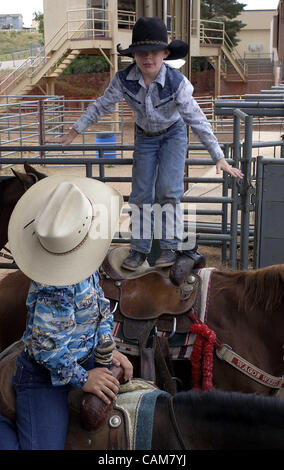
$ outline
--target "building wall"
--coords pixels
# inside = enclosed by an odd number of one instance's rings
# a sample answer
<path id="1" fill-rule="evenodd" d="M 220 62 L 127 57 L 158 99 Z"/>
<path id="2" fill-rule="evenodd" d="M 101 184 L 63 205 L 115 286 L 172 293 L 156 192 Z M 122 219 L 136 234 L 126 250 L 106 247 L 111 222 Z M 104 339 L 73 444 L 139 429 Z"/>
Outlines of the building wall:
<path id="1" fill-rule="evenodd" d="M 267 54 L 272 52 L 272 43 L 271 39 L 272 31 L 271 26 L 273 19 L 277 12 L 276 10 L 245 10 L 236 18 L 247 25 L 239 32 L 238 37 L 240 41 L 237 47 L 239 52 L 243 58 L 245 54 L 254 53 L 263 53 Z"/>
<path id="2" fill-rule="evenodd" d="M 1 14 L 0 17 L 0 29 L 4 28 L 2 27 L 11 25 L 15 30 L 21 30 L 23 27 L 23 18 L 22 14 L 5 14 L 7 15 Z"/>
<path id="3" fill-rule="evenodd" d="M 48 46 L 48 44 L 54 36 L 67 21 L 67 11 L 74 9 L 87 8 L 87 0 L 43 0 L 44 20 L 45 46 Z"/>
<path id="4" fill-rule="evenodd" d="M 66 21 L 66 14 L 68 7 L 69 0 L 43 0 L 44 22 L 44 33 L 45 45 L 47 46 L 50 41 L 56 33 Z"/>

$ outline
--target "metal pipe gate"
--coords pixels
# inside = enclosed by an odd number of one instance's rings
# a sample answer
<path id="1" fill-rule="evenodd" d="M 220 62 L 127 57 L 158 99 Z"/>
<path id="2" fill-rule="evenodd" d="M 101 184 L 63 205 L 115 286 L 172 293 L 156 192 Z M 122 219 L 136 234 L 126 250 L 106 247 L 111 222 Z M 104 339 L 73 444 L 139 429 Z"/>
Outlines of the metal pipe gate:
<path id="1" fill-rule="evenodd" d="M 252 148 L 257 147 L 268 146 L 268 143 L 261 145 L 254 145 L 252 137 L 253 133 L 253 116 L 271 116 L 284 117 L 284 103 L 276 101 L 253 101 L 215 100 L 215 111 L 216 115 L 232 115 L 234 118 L 234 141 L 233 145 L 234 151 L 234 159 L 237 165 L 239 162 L 245 178 L 238 183 L 238 192 L 234 186 L 235 181 L 233 184 L 232 197 L 239 197 L 239 202 L 237 210 L 240 210 L 241 214 L 240 253 L 240 261 L 239 265 L 240 269 L 249 269 L 249 251 L 251 227 L 250 220 L 251 213 L 256 211 L 258 192 L 257 186 L 258 182 L 252 170 L 252 165 L 255 164 L 255 158 L 252 157 Z M 241 118 L 245 124 L 245 135 L 244 142 L 242 146 L 242 157 L 241 155 L 240 132 L 240 122 Z M 281 148 L 280 158 L 284 157 L 284 141 L 279 141 L 274 143 Z M 254 226 L 254 232 L 253 243 L 255 242 L 256 230 L 256 226 Z M 254 266 L 256 253 L 254 249 Z M 254 179 L 256 182 L 256 189 L 253 183 Z M 232 218 L 236 223 L 236 217 Z M 231 262 L 231 266 L 236 264 Z"/>
<path id="2" fill-rule="evenodd" d="M 236 208 L 237 198 L 232 198 L 229 192 L 229 178 L 227 174 L 224 174 L 223 178 L 213 178 L 207 177 L 203 178 L 189 177 L 184 178 L 185 184 L 198 182 L 213 183 L 217 182 L 222 184 L 222 196 L 184 196 L 181 200 L 182 203 L 204 203 L 213 205 L 212 209 L 196 209 L 196 215 L 216 215 L 221 216 L 221 221 L 219 230 L 203 230 L 200 234 L 198 244 L 207 244 L 212 242 L 222 247 L 222 258 L 225 263 L 227 247 L 235 247 L 237 243 L 237 234 L 235 231 L 236 223 L 231 219 L 229 224 L 228 217 L 228 204 L 232 207 L 231 214 L 237 214 Z M 117 182 L 131 182 L 131 177 L 113 177 L 105 175 L 105 165 L 133 165 L 133 158 L 104 158 L 104 152 L 108 150 L 117 150 L 118 146 L 85 144 L 86 145 L 71 145 L 63 147 L 67 152 L 98 151 L 100 158 L 54 158 L 50 157 L 42 158 L 12 158 L 8 157 L 0 158 L 0 164 L 13 165 L 23 164 L 26 162 L 33 165 L 84 165 L 86 169 L 86 177 L 92 177 L 93 166 L 99 165 L 99 176 L 97 177 L 100 181 L 112 183 Z M 0 156 L 2 151 L 9 152 L 35 152 L 40 154 L 44 151 L 62 151 L 62 145 L 46 145 L 12 146 L 6 145 L 0 147 Z M 199 158 L 186 158 L 186 166 L 206 165 L 215 165 L 211 159 Z M 125 238 L 123 235 L 118 238 L 114 238 L 114 242 L 125 243 L 129 243 L 129 238 Z M 224 150 L 230 164 L 234 161 L 229 158 L 229 153 L 230 145 L 226 144 Z M 187 148 L 196 150 L 205 148 L 199 144 L 192 144 Z M 134 146 L 119 146 L 120 151 L 134 150 Z M 234 268 L 235 256 L 231 252 L 230 259 Z M 124 201 L 128 202 L 129 196 L 124 194 Z M 220 204 L 221 208 L 216 210 L 216 204 Z M 124 211 L 130 213 L 130 209 Z M 188 215 L 186 209 L 184 215 Z M 0 267 L 5 267 L 2 263 Z"/>
<path id="3" fill-rule="evenodd" d="M 222 183 L 222 196 L 183 196 L 181 203 L 204 203 L 212 205 L 212 209 L 196 209 L 196 215 L 217 215 L 221 217 L 221 224 L 197 224 L 198 242 L 201 245 L 211 244 L 221 246 L 222 262 L 228 262 L 230 268 L 248 269 L 249 265 L 249 249 L 254 240 L 254 228 L 250 222 L 251 213 L 255 211 L 255 205 L 252 200 L 255 196 L 254 179 L 254 168 L 255 160 L 252 156 L 253 147 L 278 146 L 282 149 L 280 157 L 284 157 L 284 141 L 260 143 L 253 143 L 252 137 L 253 127 L 253 119 L 255 115 L 255 102 L 243 102 L 239 100 L 221 100 L 215 102 L 215 115 L 231 115 L 233 119 L 233 143 L 221 144 L 228 162 L 237 166 L 241 165 L 242 170 L 245 175 L 244 179 L 240 181 L 230 177 L 225 172 L 222 178 L 202 177 L 184 177 L 184 183 Z M 86 177 L 92 177 L 93 166 L 99 165 L 99 176 L 96 178 L 103 182 L 131 182 L 131 177 L 113 177 L 105 175 L 105 165 L 132 165 L 132 158 L 104 158 L 104 151 L 133 151 L 135 146 L 117 145 L 101 145 L 83 144 L 65 146 L 63 151 L 76 154 L 76 158 L 45 157 L 23 158 L 24 152 L 35 152 L 42 157 L 47 151 L 62 152 L 62 145 L 0 145 L 0 169 L 3 164 L 11 165 L 22 164 L 26 161 L 31 164 L 42 165 L 84 165 L 86 169 Z M 266 116 L 275 111 L 274 116 L 284 116 L 284 103 L 273 102 L 273 108 L 271 111 L 272 102 L 266 101 L 263 108 L 259 107 L 257 115 Z M 198 165 L 215 165 L 210 158 L 186 158 L 186 167 Z M 191 151 L 205 150 L 203 144 L 190 144 L 187 150 Z M 130 242 L 123 235 L 114 239 L 115 242 L 124 243 Z M 19 153 L 22 158 L 10 158 L 7 152 Z M 244 123 L 244 140 L 241 144 L 240 135 L 240 130 Z M 89 156 L 84 158 L 78 157 L 78 151 Z M 91 155 L 98 151 L 99 158 L 93 158 Z M 238 247 L 240 247 L 240 257 L 236 256 Z M 123 195 L 127 203 L 129 195 Z M 222 208 L 216 208 L 216 204 L 220 204 Z M 1 158 L 1 152 L 7 156 Z M 229 251 L 229 259 L 227 259 L 227 251 Z M 1 262 L 1 267 L 6 267 Z M 130 209 L 124 211 L 130 213 Z M 188 215 L 185 210 L 184 214 Z"/>

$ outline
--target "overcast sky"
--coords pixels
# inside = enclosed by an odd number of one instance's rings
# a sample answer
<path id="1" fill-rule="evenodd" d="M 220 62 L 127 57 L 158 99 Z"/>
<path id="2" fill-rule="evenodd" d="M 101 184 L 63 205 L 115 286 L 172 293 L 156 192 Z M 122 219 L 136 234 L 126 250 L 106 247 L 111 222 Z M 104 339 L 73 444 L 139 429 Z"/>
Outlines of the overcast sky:
<path id="1" fill-rule="evenodd" d="M 248 9 L 253 10 L 251 9 L 259 10 L 264 9 L 262 10 L 269 9 L 277 9 L 277 8 L 279 1 L 280 0 L 240 0 L 239 3 L 243 3 L 247 5 L 245 8 L 246 10 Z"/>
<path id="2" fill-rule="evenodd" d="M 24 26 L 30 27 L 34 11 L 39 11 L 43 12 L 43 0 L 9 0 L 5 2 L 1 0 L 0 10 L 0 14 L 13 13 L 22 13 L 24 20 Z M 264 9 L 276 9 L 280 0 L 240 0 L 240 3 L 244 3 L 248 5 L 244 9 L 257 9 L 255 10 Z"/>

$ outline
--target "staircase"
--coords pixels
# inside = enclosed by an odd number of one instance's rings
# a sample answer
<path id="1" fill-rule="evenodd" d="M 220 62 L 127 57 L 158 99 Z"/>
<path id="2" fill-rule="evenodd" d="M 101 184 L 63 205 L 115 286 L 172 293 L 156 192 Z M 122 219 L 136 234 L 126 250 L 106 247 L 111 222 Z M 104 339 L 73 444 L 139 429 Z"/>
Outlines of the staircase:
<path id="1" fill-rule="evenodd" d="M 48 76 L 54 78 L 56 78 L 62 74 L 62 73 L 68 66 L 81 52 L 80 50 L 74 50 L 70 51 L 68 50 L 66 54 L 63 57 L 53 68 L 50 72 Z"/>
<path id="2" fill-rule="evenodd" d="M 271 59 L 265 58 L 261 58 L 247 59 L 247 58 L 242 62 L 246 65 L 247 75 L 247 81 L 257 80 L 261 79 L 262 80 L 273 80 L 274 76 L 273 63 Z M 227 81 L 238 81 L 239 79 L 234 68 L 229 64 L 227 71 Z"/>
<path id="3" fill-rule="evenodd" d="M 95 29 L 95 22 L 90 20 L 89 13 L 97 10 L 95 8 L 86 9 L 86 19 L 76 19 L 75 23 L 71 16 L 60 28 L 37 57 L 26 59 L 20 66 L 7 76 L 3 80 L 0 84 L 0 100 L 2 95 L 25 95 L 35 87 L 43 77 L 48 78 L 57 78 L 66 68 L 82 51 L 99 50 L 111 50 L 112 46 L 112 41 L 108 34 L 109 30 Z M 109 20 L 107 14 L 107 10 L 105 10 L 104 24 L 108 24 Z M 75 14 L 77 10 L 71 10 L 70 13 Z M 82 10 L 78 10 L 82 14 Z"/>
<path id="4" fill-rule="evenodd" d="M 248 69 L 248 73 L 252 74 L 257 73 L 257 74 L 262 73 L 273 73 L 273 64 L 270 58 L 252 58 L 250 59 L 246 58 L 245 61 L 247 65 Z"/>
<path id="5" fill-rule="evenodd" d="M 234 73 L 240 81 L 246 82 L 247 78 L 247 65 L 242 59 L 237 49 L 233 44 L 225 31 L 225 26 L 223 22 L 207 20 L 200 20 L 200 47 L 201 55 L 207 57 L 208 61 L 211 63 L 215 70 L 220 63 L 220 69 L 221 77 L 226 80 L 230 80 L 230 72 L 232 69 Z"/>

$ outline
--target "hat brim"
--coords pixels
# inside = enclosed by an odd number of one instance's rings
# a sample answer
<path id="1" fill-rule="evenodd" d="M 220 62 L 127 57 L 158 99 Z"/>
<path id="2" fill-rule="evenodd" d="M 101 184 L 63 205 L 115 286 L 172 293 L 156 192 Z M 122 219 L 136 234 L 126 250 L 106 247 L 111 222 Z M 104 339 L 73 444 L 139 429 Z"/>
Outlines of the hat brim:
<path id="1" fill-rule="evenodd" d="M 161 44 L 143 44 L 131 45 L 126 49 L 121 49 L 118 43 L 117 50 L 119 55 L 123 56 L 134 57 L 134 52 L 143 52 L 163 50 L 169 49 L 170 53 L 165 60 L 175 60 L 184 58 L 188 54 L 189 48 L 188 44 L 183 41 L 179 40 L 174 40 L 166 46 Z"/>
<path id="2" fill-rule="evenodd" d="M 18 267 L 26 276 L 37 282 L 48 285 L 62 286 L 75 284 L 84 280 L 98 269 L 106 255 L 118 224 L 123 203 L 123 199 L 120 193 L 110 186 L 91 178 L 68 175 L 70 176 L 53 176 L 45 178 L 29 188 L 16 205 L 10 219 L 8 230 L 9 246 Z M 94 211 L 94 219 L 84 243 L 78 249 L 63 255 L 49 253 L 42 247 L 34 233 L 34 224 L 29 222 L 34 220 L 43 204 L 58 184 L 63 181 L 68 181 L 78 186 L 90 201 Z"/>

